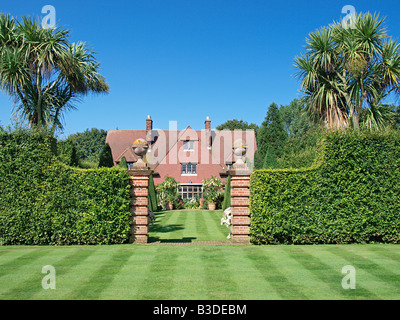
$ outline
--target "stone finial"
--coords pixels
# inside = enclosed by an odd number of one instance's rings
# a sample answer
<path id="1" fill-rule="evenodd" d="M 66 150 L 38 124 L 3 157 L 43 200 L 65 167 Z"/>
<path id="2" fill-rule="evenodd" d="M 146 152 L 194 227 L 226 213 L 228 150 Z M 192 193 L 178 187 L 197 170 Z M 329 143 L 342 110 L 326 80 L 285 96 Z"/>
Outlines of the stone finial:
<path id="1" fill-rule="evenodd" d="M 143 157 L 146 153 L 149 146 L 145 139 L 141 139 L 140 138 L 135 140 L 132 146 L 135 154 L 138 158 L 137 162 L 133 164 L 133 167 L 136 168 L 147 168 L 147 164 L 143 161 Z"/>
<path id="2" fill-rule="evenodd" d="M 240 139 L 235 141 L 232 147 L 234 155 L 235 155 L 237 159 L 235 163 L 233 164 L 232 169 L 235 170 L 248 170 L 248 168 L 246 164 L 243 160 L 245 153 L 246 155 L 247 150 L 247 146 L 246 141 Z"/>

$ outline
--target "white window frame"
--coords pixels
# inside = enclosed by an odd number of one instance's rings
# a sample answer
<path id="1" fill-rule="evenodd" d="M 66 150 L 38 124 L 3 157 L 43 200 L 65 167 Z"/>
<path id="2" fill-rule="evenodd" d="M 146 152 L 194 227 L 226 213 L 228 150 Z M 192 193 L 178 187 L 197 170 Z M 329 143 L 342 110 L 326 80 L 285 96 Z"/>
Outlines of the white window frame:
<path id="1" fill-rule="evenodd" d="M 198 195 L 199 200 L 202 196 L 203 192 L 203 188 L 202 184 L 183 184 L 178 187 L 178 191 L 181 196 L 182 199 L 193 199 L 195 198 L 195 194 L 199 194 Z"/>
<path id="2" fill-rule="evenodd" d="M 183 150 L 186 151 L 194 151 L 194 140 L 186 140 L 184 141 Z"/>
<path id="3" fill-rule="evenodd" d="M 197 163 L 181 163 L 181 176 L 197 176 Z M 187 171 L 189 164 L 191 169 L 190 172 L 191 173 L 188 173 L 188 169 Z M 185 167 L 185 172 L 184 174 L 183 169 Z M 194 167 L 194 171 L 193 169 Z"/>

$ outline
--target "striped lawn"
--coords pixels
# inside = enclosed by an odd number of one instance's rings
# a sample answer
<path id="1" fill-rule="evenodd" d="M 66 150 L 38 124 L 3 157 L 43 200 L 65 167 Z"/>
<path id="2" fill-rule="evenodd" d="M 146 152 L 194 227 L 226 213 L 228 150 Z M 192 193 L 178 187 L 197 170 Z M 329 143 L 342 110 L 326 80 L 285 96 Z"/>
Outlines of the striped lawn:
<path id="1" fill-rule="evenodd" d="M 400 299 L 400 245 L 330 245 L 308 246 L 239 246 L 175 245 L 165 244 L 129 245 L 110 246 L 83 246 L 49 247 L 6 246 L 0 247 L 0 299 L 187 299 L 191 300 L 198 299 L 315 299 L 319 300 L 332 299 Z M 40 284 L 44 275 L 41 271 L 44 265 L 53 265 L 56 271 L 56 290 L 44 290 Z M 343 289 L 341 285 L 344 276 L 341 271 L 344 265 L 352 265 L 356 271 L 356 289 Z M 185 232 L 177 228 L 180 233 L 179 237 L 185 236 Z M 175 226 L 182 222 L 177 221 L 170 220 Z"/>
<path id="2" fill-rule="evenodd" d="M 175 210 L 171 211 L 163 211 L 156 213 L 156 222 L 150 227 L 149 236 L 149 242 L 160 241 L 175 241 L 180 242 L 203 241 L 228 241 L 227 237 L 230 230 L 225 225 L 221 225 L 221 219 L 223 215 L 223 211 L 221 210 L 212 211 L 206 210 Z"/>

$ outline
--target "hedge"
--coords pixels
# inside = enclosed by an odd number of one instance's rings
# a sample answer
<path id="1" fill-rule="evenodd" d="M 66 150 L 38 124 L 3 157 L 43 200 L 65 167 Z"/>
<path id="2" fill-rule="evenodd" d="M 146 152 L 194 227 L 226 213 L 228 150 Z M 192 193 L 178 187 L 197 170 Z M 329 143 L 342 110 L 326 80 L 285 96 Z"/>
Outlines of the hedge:
<path id="1" fill-rule="evenodd" d="M 301 169 L 256 170 L 252 173 L 250 185 L 251 241 L 256 244 L 325 244 L 378 242 L 393 243 L 400 243 L 400 134 L 396 132 L 375 133 L 371 132 L 356 132 L 352 131 L 345 133 L 338 131 L 327 134 L 323 139 L 317 163 L 313 167 Z"/>
<path id="2" fill-rule="evenodd" d="M 0 200 L 0 244 L 53 245 L 88 244 L 112 244 L 127 242 L 130 228 L 129 195 L 129 183 L 127 171 L 116 168 L 80 169 L 69 167 L 59 162 L 56 155 L 56 141 L 52 136 L 46 133 L 20 129 L 13 131 L 0 130 L 0 183 L 1 187 Z"/>

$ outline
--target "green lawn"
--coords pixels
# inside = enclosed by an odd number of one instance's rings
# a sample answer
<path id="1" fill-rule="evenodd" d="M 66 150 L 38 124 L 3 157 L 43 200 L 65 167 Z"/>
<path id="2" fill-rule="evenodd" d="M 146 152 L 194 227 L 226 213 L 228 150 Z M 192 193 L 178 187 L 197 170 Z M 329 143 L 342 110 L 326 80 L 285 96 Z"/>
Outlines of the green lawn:
<path id="1" fill-rule="evenodd" d="M 196 211 L 159 212 L 157 221 L 151 228 L 150 238 L 154 241 L 192 241 L 189 245 L 158 244 L 99 246 L 32 247 L 24 246 L 0 246 L 0 299 L 94 299 L 198 300 L 297 299 L 400 299 L 400 245 L 329 245 L 307 246 L 201 245 L 192 243 L 204 240 L 225 240 L 229 229 L 219 224 L 222 212 Z M 351 264 L 356 270 L 356 289 L 342 289 L 342 267 Z M 56 289 L 43 290 L 42 285 L 42 268 L 47 265 L 54 266 L 56 273 Z"/>
<path id="2" fill-rule="evenodd" d="M 156 220 L 154 224 L 150 226 L 149 241 L 154 242 L 158 241 L 165 242 L 181 242 L 204 241 L 229 241 L 227 238 L 230 230 L 225 225 L 221 225 L 221 219 L 223 215 L 223 211 L 221 210 L 212 211 L 206 210 L 176 210 L 172 211 L 163 211 L 155 213 L 156 217 Z"/>
<path id="3" fill-rule="evenodd" d="M 63 247 L 0 247 L 0 299 L 190 299 L 373 299 L 400 299 L 400 246 L 390 245 L 253 246 L 239 246 L 175 245 L 158 245 L 75 246 Z M 344 276 L 341 272 L 342 266 L 351 264 L 356 268 L 356 289 L 343 290 L 341 283 Z M 44 275 L 41 271 L 44 265 L 53 265 L 56 271 L 56 290 L 44 290 L 40 284 Z"/>

